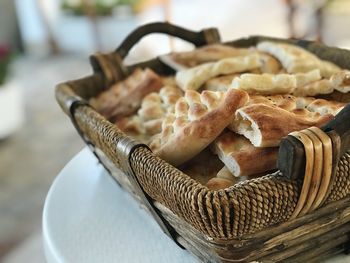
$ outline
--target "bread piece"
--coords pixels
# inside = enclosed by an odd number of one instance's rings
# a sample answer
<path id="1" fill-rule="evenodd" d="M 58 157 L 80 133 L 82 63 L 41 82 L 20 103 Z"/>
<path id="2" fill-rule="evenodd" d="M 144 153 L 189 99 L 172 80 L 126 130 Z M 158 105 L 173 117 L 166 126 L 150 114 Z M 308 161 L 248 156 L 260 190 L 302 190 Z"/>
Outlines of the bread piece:
<path id="1" fill-rule="evenodd" d="M 207 81 L 206 82 L 204 85 L 204 89 L 206 90 L 215 91 L 227 91 L 227 90 L 230 86 L 232 82 L 235 77 L 239 76 L 239 74 L 229 74 L 231 75 L 227 75 L 214 78 Z"/>
<path id="2" fill-rule="evenodd" d="M 162 125 L 162 130 L 161 134 L 157 136 L 151 146 L 155 151 L 157 155 L 175 166 L 179 165 L 192 158 L 212 142 L 225 128 L 231 121 L 237 109 L 245 105 L 248 100 L 248 94 L 243 91 L 235 90 L 230 90 L 226 92 L 219 92 L 203 91 L 201 94 L 195 91 L 189 90 L 185 92 L 185 97 L 178 100 L 175 106 L 175 114 L 169 114 L 165 119 Z"/>
<path id="3" fill-rule="evenodd" d="M 276 164 L 278 153 L 278 148 L 276 147 L 258 148 L 253 146 L 250 141 L 243 136 L 238 134 L 228 131 L 221 135 L 216 139 L 212 145 L 212 149 L 218 156 L 232 174 L 237 177 L 255 174 L 265 172 L 276 168 Z"/>
<path id="4" fill-rule="evenodd" d="M 330 78 L 330 82 L 331 82 L 333 87 L 338 91 L 343 93 L 347 93 L 350 92 L 350 71 L 348 70 L 343 70 L 341 71 L 336 73 Z"/>
<path id="5" fill-rule="evenodd" d="M 251 94 L 260 94 L 264 95 L 279 94 L 288 94 L 292 92 L 296 87 L 296 80 L 295 76 L 288 74 L 279 74 L 275 75 L 271 74 L 255 74 L 247 73 L 233 79 L 231 87 L 234 89 L 240 89 L 245 91 Z"/>
<path id="6" fill-rule="evenodd" d="M 171 62 L 171 67 L 175 65 L 179 68 L 188 67 L 186 68 L 197 66 L 197 65 L 218 60 L 229 57 L 243 56 L 249 54 L 249 49 L 245 48 L 235 48 L 230 46 L 219 44 L 215 44 L 209 45 L 190 51 L 186 52 L 180 52 L 169 54 L 165 60 L 164 59 L 165 56 L 161 56 L 161 61 Z"/>
<path id="7" fill-rule="evenodd" d="M 306 73 L 288 74 L 253 74 L 249 73 L 240 75 L 239 77 L 235 77 L 232 82 L 231 88 L 244 90 L 250 94 L 272 95 L 275 94 L 292 94 L 297 90 L 300 94 L 302 91 L 305 96 L 307 96 L 308 91 L 314 95 L 315 91 L 311 87 L 307 88 L 305 86 L 321 79 L 319 70 L 314 70 Z M 324 94 L 329 91 L 328 86 L 326 91 L 322 91 L 322 86 L 316 86 L 320 88 L 319 94 Z"/>
<path id="8" fill-rule="evenodd" d="M 276 57 L 287 71 L 289 73 L 307 72 L 314 69 L 319 69 L 322 77 L 328 78 L 335 73 L 341 70 L 340 68 L 331 62 L 322 60 L 313 54 L 302 48 L 295 45 L 266 41 L 265 41 L 258 44 L 257 47 L 258 50 L 266 52 Z"/>
<path id="9" fill-rule="evenodd" d="M 253 145 L 257 147 L 271 147 L 278 146 L 281 139 L 291 132 L 301 130 L 313 126 L 319 127 L 331 120 L 334 116 L 331 114 L 322 115 L 317 112 L 312 112 L 306 108 L 297 108 L 292 111 L 288 111 L 276 106 L 261 104 L 252 104 L 237 110 L 235 119 L 229 128 L 238 133 L 243 135 L 250 140 Z"/>
<path id="10" fill-rule="evenodd" d="M 117 83 L 108 90 L 104 92 L 100 95 L 92 102 L 93 106 L 107 118 L 113 121 L 123 117 L 133 115 L 140 106 L 143 98 L 150 93 L 159 91 L 162 86 L 162 79 L 154 72 L 150 69 L 141 70 L 137 69 L 125 80 Z"/>
<path id="11" fill-rule="evenodd" d="M 296 87 L 292 93 L 295 96 L 305 97 L 308 96 L 314 96 L 322 94 L 329 94 L 333 92 L 334 90 L 332 83 L 327 79 L 323 79 L 321 80 L 315 81 L 307 84 L 303 86 L 300 86 Z"/>
<path id="12" fill-rule="evenodd" d="M 190 69 L 178 71 L 176 75 L 176 80 L 178 85 L 184 90 L 196 90 L 200 88 L 206 81 L 217 76 L 243 72 L 249 70 L 260 67 L 261 63 L 258 54 L 253 53 L 245 56 L 235 57 L 222 59 L 216 62 L 208 63 L 200 65 Z"/>
<path id="13" fill-rule="evenodd" d="M 174 107 L 177 100 L 182 96 L 183 92 L 178 88 L 174 86 L 164 86 L 158 93 L 154 92 L 150 93 L 142 100 L 141 107 L 136 114 L 131 116 L 118 119 L 115 123 L 120 129 L 128 134 L 135 136 L 133 137 L 142 138 L 142 143 L 148 143 L 151 136 L 157 134 L 161 131 L 161 127 L 163 120 L 165 116 L 168 112 L 174 112 Z"/>

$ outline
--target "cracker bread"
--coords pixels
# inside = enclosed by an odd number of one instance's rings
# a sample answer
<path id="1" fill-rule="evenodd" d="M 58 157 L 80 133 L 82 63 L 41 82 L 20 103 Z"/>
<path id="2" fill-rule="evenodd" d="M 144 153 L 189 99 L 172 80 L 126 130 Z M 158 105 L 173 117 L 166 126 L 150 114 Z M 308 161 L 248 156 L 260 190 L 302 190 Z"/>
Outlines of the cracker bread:
<path id="1" fill-rule="evenodd" d="M 218 156 L 232 174 L 237 177 L 255 174 L 265 172 L 276 168 L 276 164 L 278 153 L 278 148 L 276 147 L 258 148 L 253 146 L 250 141 L 243 136 L 230 131 L 225 132 L 216 139 L 212 145 L 212 149 Z"/>
<path id="2" fill-rule="evenodd" d="M 219 92 L 203 91 L 201 94 L 195 91 L 188 90 L 183 98 L 180 98 L 175 105 L 175 113 L 167 116 L 163 122 L 161 134 L 157 136 L 151 146 L 157 155 L 175 166 L 179 165 L 192 158 L 210 144 L 225 128 L 232 120 L 237 109 L 245 105 L 248 100 L 248 95 L 246 92 L 237 90 L 230 90 L 226 92 Z"/>

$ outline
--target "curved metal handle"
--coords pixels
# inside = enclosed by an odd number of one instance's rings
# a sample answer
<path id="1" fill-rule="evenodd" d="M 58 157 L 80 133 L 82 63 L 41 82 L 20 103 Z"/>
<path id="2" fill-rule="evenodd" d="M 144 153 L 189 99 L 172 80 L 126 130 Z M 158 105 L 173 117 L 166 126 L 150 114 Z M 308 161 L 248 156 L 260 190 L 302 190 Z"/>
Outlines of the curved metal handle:
<path id="1" fill-rule="evenodd" d="M 220 36 L 218 30 L 215 28 L 209 28 L 196 32 L 165 22 L 158 22 L 154 23 L 150 23 L 139 27 L 129 34 L 121 44 L 114 52 L 107 54 L 98 53 L 90 57 L 91 64 L 95 72 L 101 72 L 104 74 L 106 81 L 106 86 L 113 84 L 127 75 L 128 75 L 128 70 L 123 61 L 124 59 L 135 44 L 141 40 L 145 36 L 154 33 L 161 33 L 173 36 L 192 43 L 196 46 L 202 46 L 202 45 L 220 42 Z"/>
<path id="2" fill-rule="evenodd" d="M 121 44 L 115 51 L 123 59 L 125 58 L 133 46 L 138 42 L 145 36 L 149 34 L 156 33 L 161 33 L 169 35 L 180 38 L 193 44 L 198 47 L 206 44 L 215 43 L 220 41 L 220 36 L 216 28 L 212 28 L 204 29 L 198 32 L 193 31 L 171 24 L 167 22 L 156 22 L 154 23 L 150 23 L 139 27 L 129 34 Z"/>

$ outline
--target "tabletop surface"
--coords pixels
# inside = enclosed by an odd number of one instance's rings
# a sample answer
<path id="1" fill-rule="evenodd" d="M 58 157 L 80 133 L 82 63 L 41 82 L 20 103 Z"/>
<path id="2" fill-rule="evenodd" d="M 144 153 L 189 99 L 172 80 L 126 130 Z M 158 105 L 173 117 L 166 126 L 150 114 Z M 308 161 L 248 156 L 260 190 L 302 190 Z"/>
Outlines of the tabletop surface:
<path id="1" fill-rule="evenodd" d="M 48 262 L 74 262 L 78 263 L 101 262 L 170 262 L 198 262 L 198 260 L 187 251 L 180 248 L 169 238 L 164 234 L 157 224 L 138 204 L 130 195 L 119 187 L 116 183 L 105 171 L 91 152 L 86 147 L 69 162 L 56 178 L 46 198 L 43 215 L 43 233 L 45 252 Z M 340 255 L 326 262 L 341 263 L 350 262 L 350 256 Z"/>

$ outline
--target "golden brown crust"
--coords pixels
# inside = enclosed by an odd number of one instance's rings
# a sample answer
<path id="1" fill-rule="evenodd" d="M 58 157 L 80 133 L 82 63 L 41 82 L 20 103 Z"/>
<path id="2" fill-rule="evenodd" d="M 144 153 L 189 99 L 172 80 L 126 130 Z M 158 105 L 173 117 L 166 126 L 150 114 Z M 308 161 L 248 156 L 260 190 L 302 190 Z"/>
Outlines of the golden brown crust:
<path id="1" fill-rule="evenodd" d="M 236 119 L 230 127 L 234 131 L 243 135 L 251 141 L 254 146 L 259 147 L 269 147 L 278 146 L 281 139 L 291 132 L 301 130 L 313 126 L 320 127 L 335 117 L 330 114 L 321 115 L 319 112 L 312 112 L 306 109 L 295 109 L 291 112 L 278 107 L 262 104 L 252 104 L 254 105 L 249 105 L 240 109 L 236 113 Z"/>
<path id="2" fill-rule="evenodd" d="M 254 52 L 245 56 L 233 57 L 225 58 L 215 62 L 211 62 L 200 65 L 192 68 L 179 71 L 176 74 L 176 81 L 179 87 L 185 91 L 188 90 L 196 90 L 200 88 L 206 81 L 210 79 L 221 75 L 225 75 L 243 72 L 258 68 L 261 66 L 260 56 L 255 52 Z"/>
<path id="3" fill-rule="evenodd" d="M 158 137 L 161 141 L 154 144 L 161 147 L 156 152 L 156 154 L 173 165 L 179 165 L 193 157 L 211 143 L 232 120 L 236 110 L 244 105 L 248 100 L 248 95 L 242 91 L 231 90 L 225 93 L 221 92 L 216 92 L 204 91 L 200 94 L 194 91 L 187 91 L 185 94 L 185 100 L 179 100 L 175 108 L 175 115 L 167 117 L 163 123 L 162 132 L 162 136 Z M 206 112 L 204 112 L 204 105 L 206 108 Z"/>
<path id="4" fill-rule="evenodd" d="M 108 119 L 114 121 L 123 117 L 133 115 L 140 106 L 143 98 L 150 93 L 159 91 L 162 86 L 162 79 L 150 69 L 141 70 L 137 68 L 127 79 L 116 84 L 106 91 L 101 94 L 92 102 L 96 109 L 104 115 Z"/>
<path id="5" fill-rule="evenodd" d="M 187 52 L 181 52 L 170 54 L 169 57 L 175 62 L 187 67 L 193 67 L 201 64 L 218 60 L 228 57 L 232 57 L 245 55 L 249 53 L 249 49 L 245 48 L 235 48 L 230 46 L 219 44 L 212 44 L 214 45 L 203 46 L 205 47 L 195 49 L 195 50 Z"/>
<path id="6" fill-rule="evenodd" d="M 218 137 L 212 145 L 213 150 L 219 157 L 224 163 L 225 165 L 234 176 L 242 176 L 251 175 L 268 171 L 272 170 L 276 168 L 276 164 L 278 153 L 278 147 L 258 148 L 253 146 L 248 139 L 243 136 L 234 133 L 229 130 Z"/>

